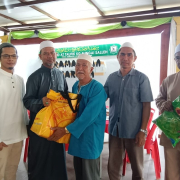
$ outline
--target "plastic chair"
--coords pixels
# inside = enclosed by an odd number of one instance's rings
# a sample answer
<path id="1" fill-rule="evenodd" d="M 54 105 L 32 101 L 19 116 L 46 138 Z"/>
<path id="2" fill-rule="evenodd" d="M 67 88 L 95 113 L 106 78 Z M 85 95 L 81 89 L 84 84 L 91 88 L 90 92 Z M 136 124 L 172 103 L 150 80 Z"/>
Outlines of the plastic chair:
<path id="1" fill-rule="evenodd" d="M 125 156 L 123 162 L 123 168 L 122 175 L 125 176 L 126 170 L 126 164 L 131 162 L 129 161 L 131 160 L 129 160 L 127 152 L 125 150 Z"/>
<path id="2" fill-rule="evenodd" d="M 109 125 L 109 120 L 106 120 L 105 133 L 109 133 L 108 129 Z"/>
<path id="3" fill-rule="evenodd" d="M 152 159 L 153 159 L 154 163 L 156 178 L 156 179 L 160 179 L 161 166 L 160 161 L 159 151 L 157 139 L 156 137 L 154 141 L 153 139 L 153 135 L 157 127 L 154 123 L 147 137 L 144 148 L 148 150 L 150 150 Z"/>
<path id="4" fill-rule="evenodd" d="M 153 125 L 147 136 L 144 148 L 145 149 L 149 152 L 150 152 L 152 158 L 154 162 L 155 171 L 156 177 L 156 179 L 160 179 L 161 166 L 160 161 L 159 151 L 157 139 L 156 137 L 154 141 L 153 138 L 153 136 L 155 131 L 157 127 L 154 123 Z M 123 161 L 123 171 L 122 175 L 125 176 L 126 168 L 126 164 L 128 160 L 128 156 L 126 151 L 125 153 L 125 157 Z"/>
<path id="5" fill-rule="evenodd" d="M 24 153 L 24 157 L 23 160 L 25 164 L 27 159 L 28 154 L 28 150 L 29 142 L 29 138 L 30 137 L 26 138 L 25 145 Z"/>
<path id="6" fill-rule="evenodd" d="M 155 111 L 155 109 L 151 108 L 151 110 L 149 120 L 147 126 L 147 136 L 149 134 L 150 130 L 150 128 L 152 121 Z M 150 154 L 150 150 L 148 148 L 147 150 L 147 154 Z"/>
<path id="7" fill-rule="evenodd" d="M 65 144 L 65 151 L 68 151 L 69 144 Z"/>
<path id="8" fill-rule="evenodd" d="M 123 162 L 123 170 L 122 175 L 125 176 L 126 170 L 126 164 L 131 162 L 129 161 L 131 160 L 129 160 L 127 152 L 125 150 L 125 156 Z M 148 135 L 150 131 L 150 127 L 155 111 L 155 109 L 151 108 L 151 110 L 149 120 L 147 126 L 147 133 Z M 150 149 L 147 149 L 147 154 L 150 154 Z"/>
<path id="9" fill-rule="evenodd" d="M 150 129 L 150 128 L 152 121 L 155 111 L 155 109 L 151 108 L 151 110 L 149 120 L 147 126 L 147 135 L 149 133 Z"/>
<path id="10" fill-rule="evenodd" d="M 23 160 L 25 164 L 27 159 L 28 153 L 29 140 L 29 136 L 27 139 L 26 137 L 25 146 L 24 153 L 24 157 Z M 30 112 L 28 109 L 27 112 L 30 120 Z"/>
<path id="11" fill-rule="evenodd" d="M 149 120 L 147 126 L 147 135 L 150 131 L 150 128 L 152 121 L 155 111 L 155 109 L 151 108 L 151 110 Z M 125 152 L 125 157 L 123 163 L 123 173 L 122 173 L 124 177 L 125 175 L 126 167 L 126 163 L 131 163 L 130 162 L 130 160 L 129 160 L 127 152 Z M 147 154 L 150 154 L 150 149 L 147 149 Z M 125 161 L 126 159 L 126 162 Z"/>

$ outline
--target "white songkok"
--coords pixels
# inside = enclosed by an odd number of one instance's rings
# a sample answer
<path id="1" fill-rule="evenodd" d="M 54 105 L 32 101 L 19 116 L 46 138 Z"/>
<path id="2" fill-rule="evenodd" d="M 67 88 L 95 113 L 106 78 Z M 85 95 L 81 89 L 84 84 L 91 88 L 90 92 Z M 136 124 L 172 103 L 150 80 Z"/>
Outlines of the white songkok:
<path id="1" fill-rule="evenodd" d="M 125 42 L 125 44 L 124 42 L 120 48 L 125 47 L 129 47 L 133 49 L 135 52 L 133 45 L 129 42 Z"/>
<path id="2" fill-rule="evenodd" d="M 175 49 L 175 54 L 178 52 L 180 52 L 180 44 L 178 44 Z"/>
<path id="3" fill-rule="evenodd" d="M 91 56 L 87 54 L 80 54 L 77 59 L 77 60 L 82 59 L 82 60 L 86 60 L 91 63 L 91 66 L 93 64 L 93 60 Z"/>
<path id="4" fill-rule="evenodd" d="M 43 48 L 48 47 L 53 47 L 54 49 L 54 45 L 52 41 L 44 41 L 40 43 L 40 52 Z"/>

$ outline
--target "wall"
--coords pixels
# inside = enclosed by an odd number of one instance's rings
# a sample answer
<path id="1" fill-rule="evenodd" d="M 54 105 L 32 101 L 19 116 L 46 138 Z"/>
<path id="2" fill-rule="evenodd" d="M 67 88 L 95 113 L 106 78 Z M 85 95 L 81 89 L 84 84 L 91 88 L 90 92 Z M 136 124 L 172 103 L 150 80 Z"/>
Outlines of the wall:
<path id="1" fill-rule="evenodd" d="M 159 90 L 159 80 L 160 66 L 161 34 L 155 34 L 151 35 L 132 36 L 128 37 L 112 38 L 95 40 L 81 41 L 73 42 L 55 43 L 55 48 L 82 46 L 89 45 L 106 44 L 117 43 L 121 44 L 129 40 L 134 46 L 138 57 L 135 63 L 136 69 L 144 73 L 149 77 L 153 93 L 154 98 L 156 98 L 158 94 Z M 38 57 L 39 49 L 39 45 L 38 44 L 34 45 L 22 45 L 24 46 L 19 45 L 15 46 L 17 47 L 19 57 L 17 65 L 14 72 L 24 77 L 25 83 L 29 75 L 41 66 L 41 61 Z M 92 58 L 96 61 L 98 59 L 105 62 L 106 66 L 104 76 L 95 76 L 95 79 L 104 84 L 109 74 L 115 71 L 119 70 L 119 65 L 116 56 L 100 56 Z M 77 79 L 78 78 L 66 78 L 68 83 L 69 89 L 71 91 L 72 86 Z M 57 61 L 64 60 L 72 60 L 69 58 L 67 59 L 57 59 Z M 153 101 L 152 106 L 154 108 L 156 108 Z"/>
<path id="2" fill-rule="evenodd" d="M 51 40 L 55 43 L 72 42 L 78 41 L 93 40 L 95 40 L 111 38 L 128 37 L 142 35 L 156 34 L 160 34 L 161 36 L 161 41 L 160 70 L 160 74 L 159 76 L 160 80 L 160 84 L 162 83 L 163 79 L 167 77 L 168 54 L 169 45 L 170 29 L 170 23 L 166 24 L 164 24 L 156 27 L 154 28 L 148 28 L 144 29 L 140 28 L 127 28 L 111 30 L 108 31 L 100 34 L 94 35 L 85 35 L 79 34 L 65 35 L 56 39 Z M 43 41 L 42 39 L 38 38 L 31 38 L 27 39 L 17 40 L 12 40 L 12 44 L 17 45 L 21 45 L 38 44 Z"/>

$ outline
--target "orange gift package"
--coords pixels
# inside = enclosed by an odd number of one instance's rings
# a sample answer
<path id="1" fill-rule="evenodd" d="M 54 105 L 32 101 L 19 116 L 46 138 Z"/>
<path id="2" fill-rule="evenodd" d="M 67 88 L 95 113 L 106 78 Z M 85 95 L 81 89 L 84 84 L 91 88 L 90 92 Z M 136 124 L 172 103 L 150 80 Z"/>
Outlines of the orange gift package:
<path id="1" fill-rule="evenodd" d="M 38 112 L 34 120 L 31 130 L 32 131 L 41 137 L 47 138 L 51 136 L 53 134 L 53 130 L 50 129 L 53 127 L 65 127 L 71 123 L 75 120 L 78 108 L 79 103 L 82 95 L 65 92 L 62 92 L 58 93 L 52 90 L 51 89 L 47 95 L 47 99 L 48 97 L 51 101 L 51 102 L 49 106 L 42 109 Z M 71 134 L 66 134 L 56 142 L 61 143 L 63 143 L 68 144 L 70 139 Z"/>

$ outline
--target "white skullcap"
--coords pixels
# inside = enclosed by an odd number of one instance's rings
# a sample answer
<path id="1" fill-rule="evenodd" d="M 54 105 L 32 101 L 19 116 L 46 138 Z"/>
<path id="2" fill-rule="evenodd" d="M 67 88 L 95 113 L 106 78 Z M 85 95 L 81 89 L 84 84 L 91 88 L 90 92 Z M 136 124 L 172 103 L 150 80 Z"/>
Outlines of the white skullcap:
<path id="1" fill-rule="evenodd" d="M 178 44 L 175 49 L 175 54 L 178 52 L 180 52 L 180 44 Z"/>
<path id="2" fill-rule="evenodd" d="M 124 42 L 120 48 L 125 47 L 129 47 L 133 49 L 134 51 L 134 49 L 133 45 L 129 42 L 125 42 L 125 44 Z"/>
<path id="3" fill-rule="evenodd" d="M 54 45 L 52 41 L 44 41 L 40 43 L 40 52 L 43 48 L 48 47 L 53 47 L 54 49 Z"/>
<path id="4" fill-rule="evenodd" d="M 91 66 L 93 64 L 93 60 L 91 56 L 87 54 L 80 54 L 77 59 L 77 60 L 82 59 L 82 60 L 86 60 L 91 63 Z"/>

